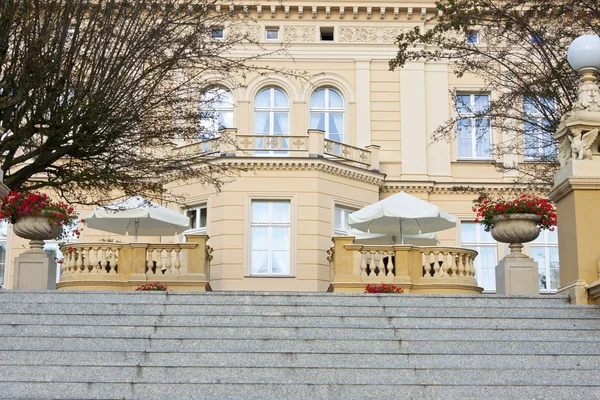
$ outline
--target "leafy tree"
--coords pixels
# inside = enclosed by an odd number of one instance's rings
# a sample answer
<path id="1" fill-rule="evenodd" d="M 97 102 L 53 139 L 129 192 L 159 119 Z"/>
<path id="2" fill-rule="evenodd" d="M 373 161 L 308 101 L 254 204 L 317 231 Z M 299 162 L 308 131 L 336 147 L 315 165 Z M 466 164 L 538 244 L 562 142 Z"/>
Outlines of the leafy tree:
<path id="1" fill-rule="evenodd" d="M 161 195 L 164 183 L 179 179 L 194 179 L 217 187 L 236 173 L 208 162 L 196 152 L 171 152 L 173 145 L 205 135 L 199 122 L 199 91 L 207 84 L 200 79 L 207 74 L 217 74 L 225 79 L 258 70 L 251 62 L 267 54 L 255 41 L 252 28 L 255 22 L 243 15 L 241 7 L 227 6 L 217 12 L 218 1 L 206 0 L 131 0 L 2 0 L 0 5 L 0 167 L 5 174 L 4 183 L 13 190 L 52 188 L 69 201 L 89 203 L 110 199 L 114 195 Z M 251 49 L 252 57 L 234 56 L 234 49 L 241 46 Z"/>
<path id="2" fill-rule="evenodd" d="M 483 82 L 482 93 L 493 93 L 488 107 L 469 110 L 458 93 L 452 92 L 455 108 L 454 116 L 432 133 L 434 140 L 449 140 L 456 135 L 458 126 L 467 118 L 465 110 L 484 124 L 487 120 L 501 139 L 492 146 L 491 154 L 499 171 L 515 171 L 515 182 L 534 186 L 538 189 L 548 189 L 552 185 L 554 173 L 558 167 L 555 142 L 551 135 L 556 129 L 562 116 L 572 108 L 577 96 L 578 76 L 567 63 L 567 49 L 572 40 L 584 33 L 599 32 L 598 2 L 590 0 L 449 0 L 436 3 L 439 14 L 427 22 L 423 31 L 417 28 L 399 35 L 397 41 L 399 48 L 396 58 L 390 61 L 391 70 L 412 61 L 448 61 L 456 77 L 474 76 Z"/>

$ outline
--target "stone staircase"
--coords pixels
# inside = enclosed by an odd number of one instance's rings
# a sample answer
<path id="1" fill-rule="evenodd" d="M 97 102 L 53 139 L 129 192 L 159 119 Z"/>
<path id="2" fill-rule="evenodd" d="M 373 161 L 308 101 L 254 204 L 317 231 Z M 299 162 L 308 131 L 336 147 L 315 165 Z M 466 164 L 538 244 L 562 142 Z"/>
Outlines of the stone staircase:
<path id="1" fill-rule="evenodd" d="M 507 399 L 600 399 L 600 308 L 593 306 L 572 306 L 561 296 L 532 297 L 425 295 L 370 295 L 315 293 L 212 293 L 19 291 L 0 291 L 0 398 L 87 399 Z"/>

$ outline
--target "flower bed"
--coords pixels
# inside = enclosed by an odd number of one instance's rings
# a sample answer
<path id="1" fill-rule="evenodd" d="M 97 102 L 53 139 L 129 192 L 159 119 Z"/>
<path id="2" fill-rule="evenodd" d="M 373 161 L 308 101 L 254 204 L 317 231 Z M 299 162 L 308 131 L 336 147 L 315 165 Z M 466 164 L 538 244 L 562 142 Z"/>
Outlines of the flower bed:
<path id="1" fill-rule="evenodd" d="M 168 291 L 168 289 L 167 285 L 161 284 L 157 282 L 153 283 L 142 285 L 135 289 L 137 291 Z"/>
<path id="2" fill-rule="evenodd" d="M 405 291 L 401 288 L 393 285 L 383 284 L 379 285 L 374 285 L 368 284 L 365 289 L 365 293 L 395 293 L 399 294 L 404 292 Z"/>

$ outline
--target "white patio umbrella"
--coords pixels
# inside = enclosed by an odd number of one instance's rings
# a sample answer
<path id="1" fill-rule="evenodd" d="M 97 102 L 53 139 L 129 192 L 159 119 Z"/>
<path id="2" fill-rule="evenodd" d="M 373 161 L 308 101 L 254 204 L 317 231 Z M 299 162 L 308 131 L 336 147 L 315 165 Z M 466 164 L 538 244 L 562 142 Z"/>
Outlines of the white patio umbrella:
<path id="1" fill-rule="evenodd" d="M 396 236 L 391 236 L 383 234 L 368 233 L 354 229 L 350 229 L 347 235 L 355 237 L 355 243 L 370 245 L 387 245 L 396 243 Z M 404 240 L 405 244 L 409 244 L 417 246 L 435 246 L 439 243 L 439 239 L 435 233 L 425 233 L 427 234 L 413 235 L 404 235 Z"/>
<path id="2" fill-rule="evenodd" d="M 404 235 L 415 235 L 436 232 L 451 228 L 456 226 L 456 217 L 442 210 L 437 206 L 419 199 L 404 192 L 401 192 L 348 215 L 349 226 L 364 232 L 400 236 L 402 245 L 404 242 Z"/>
<path id="3" fill-rule="evenodd" d="M 189 218 L 183 215 L 138 196 L 137 196 L 106 206 L 96 208 L 91 214 L 86 217 L 86 226 L 90 228 L 120 234 L 129 234 L 133 233 L 135 242 L 138 238 L 138 235 L 147 236 L 167 236 L 181 233 L 189 228 Z"/>

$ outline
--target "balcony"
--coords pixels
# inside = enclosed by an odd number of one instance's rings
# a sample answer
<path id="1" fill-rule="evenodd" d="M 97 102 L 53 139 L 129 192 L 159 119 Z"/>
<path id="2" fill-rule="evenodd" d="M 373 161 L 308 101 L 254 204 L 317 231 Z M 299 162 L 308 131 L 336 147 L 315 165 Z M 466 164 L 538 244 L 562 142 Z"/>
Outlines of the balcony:
<path id="1" fill-rule="evenodd" d="M 205 235 L 186 235 L 187 243 L 125 243 L 103 242 L 71 243 L 60 246 L 65 258 L 61 265 L 61 274 L 57 289 L 83 290 L 132 290 L 143 284 L 158 282 L 165 284 L 173 291 L 203 291 L 210 290 L 210 264 L 212 249 L 206 243 L 209 237 Z"/>
<path id="2" fill-rule="evenodd" d="M 173 150 L 177 153 L 192 154 L 219 157 L 231 156 L 240 157 L 285 157 L 298 158 L 321 157 L 369 170 L 379 171 L 379 145 L 370 145 L 362 148 L 331 140 L 325 138 L 325 132 L 318 130 L 308 130 L 306 135 L 260 135 L 238 134 L 236 129 L 223 129 L 217 137 L 178 147 Z"/>
<path id="3" fill-rule="evenodd" d="M 333 237 L 334 246 L 327 252 L 331 270 L 331 286 L 334 292 L 363 292 L 367 284 L 376 284 L 387 283 L 403 288 L 405 293 L 422 294 L 480 294 L 483 289 L 476 284 L 474 262 L 478 253 L 474 250 L 450 247 L 421 247 L 409 245 L 368 245 L 354 244 L 354 237 Z"/>

